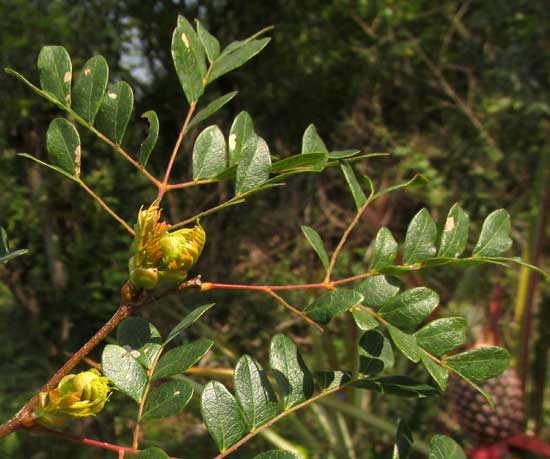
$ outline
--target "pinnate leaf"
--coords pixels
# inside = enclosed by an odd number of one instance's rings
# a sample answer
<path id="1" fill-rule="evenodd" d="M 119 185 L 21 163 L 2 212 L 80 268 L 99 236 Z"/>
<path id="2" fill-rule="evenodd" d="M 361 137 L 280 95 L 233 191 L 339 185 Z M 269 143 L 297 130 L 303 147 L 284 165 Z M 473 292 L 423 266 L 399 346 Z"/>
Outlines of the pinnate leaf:
<path id="1" fill-rule="evenodd" d="M 493 378 L 499 375 L 509 367 L 510 354 L 505 349 L 494 346 L 481 347 L 445 358 L 444 363 L 453 370 L 462 376 L 477 383 Z"/>
<path id="2" fill-rule="evenodd" d="M 482 226 L 481 234 L 473 251 L 474 257 L 497 257 L 508 250 L 512 246 L 512 241 L 510 237 L 511 226 L 510 217 L 507 211 L 502 208 L 491 213 L 485 220 Z"/>
<path id="3" fill-rule="evenodd" d="M 193 394 L 193 387 L 190 382 L 183 380 L 173 380 L 155 387 L 151 391 L 148 396 L 145 404 L 142 418 L 145 420 L 150 419 L 156 419 L 178 415 L 183 410 L 190 400 Z"/>
<path id="4" fill-rule="evenodd" d="M 73 89 L 72 109 L 92 125 L 97 114 L 106 90 L 108 81 L 109 70 L 107 62 L 103 56 L 97 55 L 88 60 L 84 65 L 82 70 L 76 79 Z"/>
<path id="5" fill-rule="evenodd" d="M 378 232 L 375 239 L 373 253 L 370 264 L 369 269 L 372 270 L 380 269 L 393 264 L 397 255 L 398 245 L 389 229 L 383 226 Z"/>
<path id="6" fill-rule="evenodd" d="M 203 358 L 213 345 L 213 341 L 206 339 L 201 339 L 176 347 L 163 354 L 158 363 L 151 380 L 156 380 L 165 377 L 173 376 L 184 372 Z"/>
<path id="7" fill-rule="evenodd" d="M 197 138 L 194 145 L 192 158 L 193 172 L 193 179 L 196 180 L 212 178 L 220 174 L 227 167 L 226 146 L 224 135 L 218 126 L 214 125 L 208 127 L 201 132 Z"/>
<path id="8" fill-rule="evenodd" d="M 441 237 L 440 246 L 438 252 L 438 257 L 448 257 L 455 258 L 461 255 L 464 251 L 466 247 L 468 237 L 469 217 L 457 203 L 453 205 L 448 214 Z"/>
<path id="9" fill-rule="evenodd" d="M 228 391 L 224 385 L 216 381 L 210 381 L 204 388 L 201 398 L 201 414 L 209 432 L 215 441 L 219 450 L 223 452 L 241 439 L 246 430 L 246 426 L 242 417 L 241 412 L 235 399 L 232 394 Z"/>
<path id="10" fill-rule="evenodd" d="M 340 290 L 331 291 L 324 294 L 318 298 L 304 309 L 304 312 L 312 319 L 319 323 L 324 324 L 328 323 L 335 315 L 350 309 L 363 301 L 363 295 L 355 290 L 338 289 Z"/>
<path id="11" fill-rule="evenodd" d="M 132 398 L 139 403 L 142 397 L 147 381 L 147 375 L 144 368 L 134 357 L 131 352 L 118 345 L 107 344 L 102 352 L 102 371 L 116 387 L 119 390 Z"/>
<path id="12" fill-rule="evenodd" d="M 278 385 L 280 394 L 282 399 L 283 409 L 287 409 L 303 402 L 311 397 L 314 389 L 313 378 L 296 346 L 291 339 L 279 333 L 272 338 L 269 357 L 270 361 L 270 365 Z"/>
<path id="13" fill-rule="evenodd" d="M 264 139 L 254 135 L 248 139 L 242 150 L 240 160 L 237 167 L 236 178 L 236 195 L 238 195 L 253 190 L 261 186 L 269 177 L 271 165 L 271 159 L 269 149 Z"/>
<path id="14" fill-rule="evenodd" d="M 129 84 L 123 81 L 119 81 L 108 90 L 104 96 L 96 118 L 96 124 L 99 130 L 115 143 L 119 145 L 122 143 L 127 126 L 133 110 L 134 98 L 132 89 Z"/>
<path id="15" fill-rule="evenodd" d="M 248 430 L 252 431 L 274 417 L 278 414 L 278 402 L 272 387 L 265 373 L 258 362 L 249 356 L 243 355 L 239 360 L 235 368 L 234 375 L 234 380 L 235 392 L 243 413 Z"/>
<path id="16" fill-rule="evenodd" d="M 436 225 L 427 209 L 423 208 L 412 219 L 408 227 L 405 239 L 403 253 L 403 262 L 406 264 L 412 264 L 433 257 L 436 252 L 436 247 L 437 229 Z"/>
<path id="17" fill-rule="evenodd" d="M 42 89 L 46 92 L 63 106 L 70 106 L 71 102 L 71 94 L 72 66 L 69 54 L 63 46 L 46 46 L 40 51 L 37 64 L 40 75 L 40 81 Z"/>
<path id="18" fill-rule="evenodd" d="M 312 228 L 302 224 L 301 229 L 305 236 L 308 241 L 316 253 L 319 257 L 325 269 L 328 270 L 329 264 L 329 259 L 327 254 L 322 240 L 319 234 Z"/>
<path id="19" fill-rule="evenodd" d="M 440 356 L 461 346 L 466 342 L 466 320 L 460 317 L 452 317 L 450 318 L 443 318 L 434 320 L 415 333 L 418 344 L 433 355 Z"/>
<path id="20" fill-rule="evenodd" d="M 80 174 L 81 148 L 80 136 L 72 123 L 63 118 L 56 118 L 50 124 L 47 133 L 47 147 L 50 158 L 53 164 L 73 176 L 78 178 Z"/>

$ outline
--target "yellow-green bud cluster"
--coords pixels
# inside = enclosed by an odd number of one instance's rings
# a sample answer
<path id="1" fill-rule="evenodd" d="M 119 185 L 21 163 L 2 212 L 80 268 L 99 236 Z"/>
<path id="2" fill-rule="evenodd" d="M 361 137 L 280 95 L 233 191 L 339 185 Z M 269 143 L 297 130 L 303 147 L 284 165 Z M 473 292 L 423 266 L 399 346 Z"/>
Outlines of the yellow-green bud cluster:
<path id="1" fill-rule="evenodd" d="M 34 412 L 40 423 L 51 426 L 59 426 L 64 424 L 68 418 L 74 418 L 90 416 L 96 415 L 102 410 L 109 397 L 111 390 L 106 377 L 102 376 L 98 370 L 93 369 L 77 374 L 70 374 L 61 379 L 61 380 L 56 388 L 47 392 L 40 393 L 40 403 Z"/>
<path id="2" fill-rule="evenodd" d="M 173 232 L 169 232 L 170 225 L 165 222 L 160 222 L 161 211 L 155 204 L 148 209 L 140 211 L 135 229 L 136 234 L 132 249 L 133 255 L 129 260 L 130 282 L 137 288 L 154 289 L 160 284 L 166 285 L 179 283 L 186 279 L 188 272 L 198 259 L 205 244 L 206 236 L 203 228 L 198 224 L 193 228 L 184 228 Z"/>

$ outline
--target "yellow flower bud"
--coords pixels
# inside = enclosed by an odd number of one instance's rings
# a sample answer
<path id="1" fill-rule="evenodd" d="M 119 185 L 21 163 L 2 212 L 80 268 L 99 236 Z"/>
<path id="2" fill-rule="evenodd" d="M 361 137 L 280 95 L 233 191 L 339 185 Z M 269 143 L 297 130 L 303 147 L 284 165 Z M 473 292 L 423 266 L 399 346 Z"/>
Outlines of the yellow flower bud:
<path id="1" fill-rule="evenodd" d="M 170 225 L 165 222 L 160 222 L 161 211 L 155 204 L 148 209 L 140 210 L 135 228 L 136 235 L 132 248 L 133 255 L 129 262 L 130 281 L 136 288 L 153 289 L 160 284 L 176 284 L 185 280 L 188 272 L 198 259 L 205 244 L 206 236 L 203 228 L 198 224 L 193 228 L 185 228 L 169 233 Z"/>
<path id="2" fill-rule="evenodd" d="M 95 415 L 102 410 L 109 397 L 111 390 L 106 377 L 102 376 L 98 370 L 93 369 L 77 374 L 70 374 L 61 379 L 57 387 L 47 392 L 40 393 L 40 402 L 35 411 L 36 416 L 41 423 L 51 426 L 59 426 L 64 424 L 68 418 L 73 418 L 91 416 Z"/>

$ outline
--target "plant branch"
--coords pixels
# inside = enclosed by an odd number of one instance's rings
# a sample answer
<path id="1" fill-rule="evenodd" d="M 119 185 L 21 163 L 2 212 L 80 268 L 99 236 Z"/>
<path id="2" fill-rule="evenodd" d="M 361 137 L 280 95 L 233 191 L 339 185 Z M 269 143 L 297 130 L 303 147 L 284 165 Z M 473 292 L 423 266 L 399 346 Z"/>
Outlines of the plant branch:
<path id="1" fill-rule="evenodd" d="M 104 200 L 97 195 L 85 182 L 79 179 L 78 182 L 80 186 L 98 202 L 100 206 L 116 220 L 133 236 L 135 236 L 134 230 L 127 224 L 125 220 L 120 217 L 115 211 L 106 204 Z"/>
<path id="2" fill-rule="evenodd" d="M 169 191 L 177 189 L 181 189 L 190 187 L 199 186 L 206 184 L 216 183 L 220 181 L 217 179 L 205 179 L 203 180 L 196 180 L 174 184 L 167 184 L 166 189 L 166 191 Z"/>
<path id="3" fill-rule="evenodd" d="M 269 288 L 264 291 L 282 304 L 286 308 L 293 312 L 299 316 L 309 324 L 316 328 L 319 332 L 323 333 L 323 329 L 320 325 L 310 318 L 302 311 L 288 303 L 286 300 Z"/>

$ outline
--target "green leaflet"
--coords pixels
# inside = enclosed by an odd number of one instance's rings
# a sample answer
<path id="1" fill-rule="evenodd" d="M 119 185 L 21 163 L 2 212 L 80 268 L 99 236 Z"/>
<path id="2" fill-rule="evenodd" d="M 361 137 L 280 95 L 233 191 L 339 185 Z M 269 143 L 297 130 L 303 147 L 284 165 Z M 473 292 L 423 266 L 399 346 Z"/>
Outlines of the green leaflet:
<path id="1" fill-rule="evenodd" d="M 117 329 L 117 343 L 126 349 L 130 348 L 132 355 L 145 367 L 149 369 L 161 351 L 162 338 L 159 332 L 154 325 L 139 317 L 131 317 L 124 320 Z"/>
<path id="2" fill-rule="evenodd" d="M 328 153 L 328 150 L 324 142 L 319 135 L 314 125 L 310 124 L 306 129 L 303 135 L 302 142 L 302 154 L 307 153 Z"/>
<path id="3" fill-rule="evenodd" d="M 308 241 L 316 253 L 319 257 L 325 269 L 328 270 L 329 264 L 329 259 L 327 254 L 322 240 L 319 234 L 312 228 L 302 224 L 301 229 L 305 236 Z"/>
<path id="4" fill-rule="evenodd" d="M 510 217 L 507 211 L 502 208 L 491 213 L 485 220 L 478 240 L 473 252 L 473 257 L 497 257 L 508 250 L 512 246 L 512 241 L 510 237 L 511 226 Z"/>
<path id="5" fill-rule="evenodd" d="M 138 459 L 169 459 L 169 456 L 163 451 L 159 448 L 155 447 L 151 447 L 141 451 L 136 457 Z"/>
<path id="6" fill-rule="evenodd" d="M 388 323 L 386 326 L 395 345 L 407 358 L 417 364 L 420 360 L 423 352 L 421 348 L 417 344 L 415 336 L 404 332 L 398 328 Z"/>
<path id="7" fill-rule="evenodd" d="M 352 383 L 353 386 L 358 388 L 370 390 L 386 394 L 397 395 L 402 397 L 423 398 L 425 397 L 439 394 L 438 390 L 432 386 L 417 381 L 407 376 L 396 375 L 394 376 L 385 376 L 365 379 Z"/>
<path id="8" fill-rule="evenodd" d="M 196 21 L 197 33 L 206 53 L 209 62 L 213 62 L 216 58 L 217 59 L 220 53 L 220 45 L 218 40 L 197 20 Z"/>
<path id="9" fill-rule="evenodd" d="M 342 161 L 340 164 L 341 169 L 344 174 L 347 183 L 352 195 L 357 210 L 361 209 L 367 200 L 367 198 L 356 177 L 352 167 L 348 162 Z"/>
<path id="10" fill-rule="evenodd" d="M 195 115 L 190 122 L 187 128 L 188 131 L 218 111 L 230 101 L 237 95 L 237 91 L 233 91 L 222 96 L 216 99 L 210 103 L 205 107 L 199 111 Z"/>
<path id="11" fill-rule="evenodd" d="M 50 159 L 54 165 L 58 167 L 70 175 L 77 178 L 80 176 L 81 160 L 81 146 L 80 137 L 74 125 L 64 118 L 56 118 L 50 124 L 47 133 L 47 148 Z"/>
<path id="12" fill-rule="evenodd" d="M 447 387 L 448 375 L 448 370 L 440 365 L 425 354 L 425 353 L 421 353 L 421 360 L 424 365 L 432 377 L 438 385 L 442 391 L 445 391 Z"/>
<path id="13" fill-rule="evenodd" d="M 466 342 L 466 320 L 460 317 L 452 317 L 437 319 L 432 321 L 415 333 L 416 338 L 419 345 L 432 354 L 440 356 L 461 346 Z"/>
<path id="14" fill-rule="evenodd" d="M 481 347 L 445 358 L 443 361 L 446 365 L 467 379 L 471 380 L 476 383 L 490 379 L 499 375 L 508 368 L 510 357 L 509 352 L 502 348 L 493 346 Z"/>
<path id="15" fill-rule="evenodd" d="M 139 163 L 144 166 L 146 166 L 152 152 L 156 145 L 158 139 L 159 131 L 159 120 L 157 115 L 155 111 L 150 110 L 142 114 L 141 117 L 147 119 L 149 123 L 149 128 L 147 136 L 142 143 L 140 147 L 139 159 Z"/>
<path id="16" fill-rule="evenodd" d="M 378 311 L 383 317 L 394 325 L 406 330 L 414 328 L 427 318 L 435 309 L 439 303 L 439 297 L 433 290 L 423 287 L 418 287 L 403 292 L 387 300 Z"/>
<path id="17" fill-rule="evenodd" d="M 380 269 L 393 264 L 397 255 L 398 246 L 391 232 L 388 228 L 382 227 L 378 232 L 375 239 L 373 253 L 370 264 L 369 269 L 372 270 Z"/>
<path id="18" fill-rule="evenodd" d="M 356 291 L 360 292 L 363 296 L 365 305 L 375 310 L 379 309 L 384 303 L 397 295 L 399 291 L 399 287 L 396 286 L 387 281 L 386 277 L 382 275 L 370 277 L 364 280 L 356 287 Z"/>
<path id="19" fill-rule="evenodd" d="M 247 426 L 249 431 L 253 431 L 257 428 L 277 415 L 279 411 L 277 399 L 266 375 L 259 363 L 249 356 L 243 355 L 239 360 L 235 368 L 234 377 L 235 392 L 241 408 Z"/>
<path id="20" fill-rule="evenodd" d="M 236 194 L 237 196 L 260 187 L 264 182 L 268 180 L 271 166 L 271 158 L 269 149 L 264 139 L 260 137 L 253 135 L 246 142 L 242 150 L 236 173 Z"/>
<path id="21" fill-rule="evenodd" d="M 142 418 L 145 420 L 152 419 L 156 419 L 178 415 L 183 410 L 190 400 L 193 394 L 193 387 L 190 382 L 183 380 L 173 380 L 155 387 L 151 391 L 148 396 L 145 404 Z"/>
<path id="22" fill-rule="evenodd" d="M 403 264 L 412 264 L 433 257 L 436 251 L 437 228 L 428 210 L 424 207 L 412 219 L 408 227 L 405 239 L 403 253 Z"/>
<path id="23" fill-rule="evenodd" d="M 9 261 L 17 257 L 28 253 L 28 249 L 21 249 L 12 251 L 9 247 L 7 234 L 4 228 L 0 226 L 0 264 L 5 264 Z"/>
<path id="24" fill-rule="evenodd" d="M 228 141 L 229 155 L 229 161 L 230 165 L 234 165 L 238 163 L 245 145 L 250 138 L 255 136 L 254 128 L 252 119 L 246 111 L 241 111 L 234 120 L 231 127 Z"/>
<path id="25" fill-rule="evenodd" d="M 134 357 L 132 353 L 120 346 L 109 344 L 105 346 L 102 355 L 102 370 L 105 376 L 107 376 L 117 389 L 129 396 L 139 403 L 143 395 L 145 387 L 147 383 L 147 375 L 144 368 Z"/>
<path id="26" fill-rule="evenodd" d="M 211 303 L 205 305 L 199 306 L 194 309 L 181 321 L 170 331 L 164 343 L 164 345 L 168 344 L 171 341 L 179 334 L 190 326 L 198 320 L 211 308 L 215 305 L 215 303 Z"/>
<path id="27" fill-rule="evenodd" d="M 193 175 L 194 180 L 208 179 L 215 177 L 225 170 L 227 166 L 227 161 L 226 144 L 224 136 L 222 132 L 218 126 L 212 125 L 203 130 L 197 138 L 194 145 L 192 157 Z"/>
<path id="28" fill-rule="evenodd" d="M 464 251 L 466 247 L 468 237 L 469 217 L 457 203 L 453 205 L 449 212 L 442 232 L 440 246 L 437 255 L 439 257 L 448 257 L 455 258 L 460 256 Z"/>
<path id="29" fill-rule="evenodd" d="M 311 397 L 314 389 L 313 378 L 296 346 L 291 339 L 281 334 L 274 336 L 271 342 L 269 358 L 271 368 L 273 372 L 278 385 L 282 401 L 283 409 L 287 409 L 303 402 Z"/>
<path id="30" fill-rule="evenodd" d="M 435 435 L 432 439 L 430 443 L 430 448 L 429 459 L 466 459 L 466 455 L 460 446 L 452 439 L 443 435 Z"/>
<path id="31" fill-rule="evenodd" d="M 40 81 L 42 89 L 62 105 L 67 107 L 71 105 L 71 94 L 72 66 L 69 54 L 63 46 L 46 46 L 40 51 L 37 64 L 40 75 Z"/>
<path id="32" fill-rule="evenodd" d="M 359 341 L 359 370 L 361 374 L 373 375 L 381 372 L 394 366 L 394 356 L 392 346 L 390 342 L 382 332 L 378 329 L 374 329 L 363 334 Z"/>
<path id="33" fill-rule="evenodd" d="M 318 298 L 304 309 L 304 312 L 312 319 L 321 324 L 326 324 L 336 315 L 350 309 L 363 301 L 363 295 L 355 290 L 338 289 L 338 290 L 327 292 Z"/>
<path id="34" fill-rule="evenodd" d="M 203 358 L 213 345 L 213 341 L 206 339 L 200 339 L 174 348 L 163 354 L 158 363 L 151 379 L 154 381 L 162 378 L 181 374 Z"/>
<path id="35" fill-rule="evenodd" d="M 400 420 L 397 431 L 396 436 L 396 444 L 393 451 L 392 459 L 409 459 L 412 448 L 413 442 L 413 438 L 412 433 L 408 425 L 405 420 Z"/>
<path id="36" fill-rule="evenodd" d="M 127 126 L 133 110 L 134 98 L 132 89 L 125 81 L 119 81 L 108 90 L 104 96 L 96 118 L 96 125 L 99 130 L 115 143 L 119 145 L 122 143 Z"/>
<path id="37" fill-rule="evenodd" d="M 86 62 L 78 76 L 73 87 L 72 102 L 72 107 L 74 111 L 91 124 L 93 124 L 106 90 L 108 81 L 109 70 L 107 62 L 103 56 L 99 55 L 93 57 Z"/>

